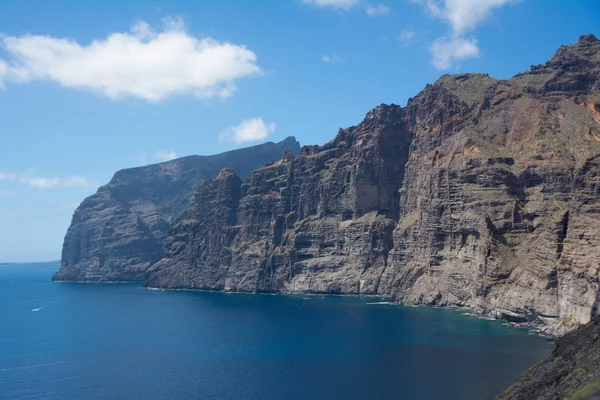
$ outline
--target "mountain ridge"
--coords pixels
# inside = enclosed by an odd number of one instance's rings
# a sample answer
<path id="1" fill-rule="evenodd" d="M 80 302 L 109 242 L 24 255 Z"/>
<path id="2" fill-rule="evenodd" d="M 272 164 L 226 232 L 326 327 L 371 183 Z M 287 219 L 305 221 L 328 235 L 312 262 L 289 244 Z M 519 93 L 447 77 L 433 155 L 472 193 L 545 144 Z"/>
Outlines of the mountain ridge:
<path id="1" fill-rule="evenodd" d="M 390 295 L 397 303 L 468 308 L 477 313 L 527 325 L 557 336 L 597 315 L 600 296 L 598 270 L 600 236 L 600 42 L 592 35 L 584 35 L 573 45 L 561 47 L 548 62 L 503 81 L 481 74 L 444 75 L 407 102 L 407 106 L 381 105 L 368 112 L 361 124 L 340 130 L 333 140 L 321 146 L 303 146 L 298 155 L 288 154 L 275 163 L 256 170 L 244 179 L 228 172 L 199 186 L 186 217 L 172 227 L 165 238 L 165 256 L 150 269 L 144 285 L 162 288 L 183 288 L 255 292 L 357 294 Z"/>
<path id="2" fill-rule="evenodd" d="M 216 176 L 223 167 L 234 167 L 243 175 L 264 164 L 275 160 L 281 156 L 287 147 L 297 152 L 300 147 L 295 138 L 291 136 L 278 143 L 269 142 L 210 156 L 189 156 L 150 165 L 119 170 L 107 184 L 100 187 L 96 193 L 86 198 L 74 212 L 73 218 L 64 240 L 61 267 L 52 279 L 63 281 L 143 281 L 147 268 L 162 257 L 162 240 L 166 231 L 186 208 L 195 187 L 201 180 Z"/>

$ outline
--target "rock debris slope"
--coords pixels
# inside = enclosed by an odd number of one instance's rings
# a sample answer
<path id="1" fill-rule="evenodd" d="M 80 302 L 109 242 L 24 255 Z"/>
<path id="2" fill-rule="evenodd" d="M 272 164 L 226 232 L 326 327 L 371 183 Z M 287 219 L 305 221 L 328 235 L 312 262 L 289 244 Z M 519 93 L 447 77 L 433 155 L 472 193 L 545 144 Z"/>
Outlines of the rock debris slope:
<path id="1" fill-rule="evenodd" d="M 600 294 L 600 41 L 588 34 L 571 46 L 562 46 L 551 60 L 505 81 L 480 74 L 445 75 L 409 101 L 406 107 L 384 104 L 370 111 L 359 125 L 339 131 L 335 139 L 323 146 L 304 146 L 299 155 L 287 153 L 277 162 L 258 169 L 243 179 L 227 168 L 213 180 L 201 182 L 186 213 L 169 231 L 165 239 L 164 257 L 149 270 L 145 284 L 152 287 L 208 289 L 253 292 L 367 294 L 389 295 L 402 304 L 467 307 L 479 313 L 535 326 L 550 334 L 560 334 L 588 320 L 599 311 Z"/>
<path id="2" fill-rule="evenodd" d="M 284 149 L 288 148 L 297 153 L 300 148 L 295 138 L 290 137 L 278 143 L 267 143 L 211 156 L 189 156 L 157 164 L 122 170 L 116 173 L 111 181 L 98 189 L 97 193 L 85 199 L 75 212 L 63 244 L 62 266 L 53 279 L 73 281 L 143 281 L 148 268 L 163 257 L 163 239 L 170 226 L 189 205 L 195 189 L 202 180 L 215 177 L 223 167 L 232 167 L 243 177 L 268 162 L 275 161 L 284 154 Z"/>
<path id="3" fill-rule="evenodd" d="M 525 400 L 531 399 L 550 400 L 596 400 L 600 399 L 600 316 L 597 316 L 589 323 L 571 332 L 557 340 L 556 348 L 552 353 L 526 372 L 523 376 L 501 395 L 496 399 Z"/>

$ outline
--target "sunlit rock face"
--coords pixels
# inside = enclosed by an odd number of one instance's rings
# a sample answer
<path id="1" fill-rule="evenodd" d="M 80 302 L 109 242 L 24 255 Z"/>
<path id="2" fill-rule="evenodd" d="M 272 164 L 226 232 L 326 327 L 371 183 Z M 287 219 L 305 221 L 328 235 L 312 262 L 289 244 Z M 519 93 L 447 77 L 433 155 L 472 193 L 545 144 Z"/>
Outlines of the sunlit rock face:
<path id="1" fill-rule="evenodd" d="M 531 325 L 551 334 L 562 334 L 598 314 L 600 263 L 600 42 L 590 34 L 570 46 L 562 46 L 550 61 L 504 81 L 481 74 L 445 75 L 409 101 L 405 107 L 383 104 L 370 111 L 359 125 L 341 130 L 332 141 L 322 146 L 306 146 L 296 155 L 291 152 L 245 176 L 236 168 L 211 173 L 215 178 L 197 185 L 192 203 L 178 219 L 152 223 L 120 209 L 120 203 L 111 203 L 111 215 L 129 219 L 127 224 L 116 221 L 90 233 L 77 224 L 68 232 L 81 239 L 68 241 L 65 272 L 70 265 L 85 265 L 69 255 L 94 253 L 77 248 L 93 248 L 97 242 L 88 238 L 139 235 L 133 241 L 157 250 L 138 263 L 135 252 L 114 250 L 112 259 L 132 263 L 137 279 L 156 261 L 145 276 L 147 286 L 256 292 L 356 294 L 390 296 L 399 303 L 470 308 L 477 313 Z M 98 272 L 101 279 L 110 280 L 99 257 L 87 257 L 94 267 L 80 270 Z M 86 219 L 98 218 L 94 210 Z M 156 243 L 164 239 L 164 249 Z"/>

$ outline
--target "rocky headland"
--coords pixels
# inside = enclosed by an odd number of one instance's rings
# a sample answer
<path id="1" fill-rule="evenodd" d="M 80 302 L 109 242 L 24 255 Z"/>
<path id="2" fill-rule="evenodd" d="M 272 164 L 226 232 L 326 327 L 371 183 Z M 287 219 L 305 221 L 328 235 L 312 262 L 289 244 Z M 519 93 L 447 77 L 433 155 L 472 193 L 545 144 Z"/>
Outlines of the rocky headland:
<path id="1" fill-rule="evenodd" d="M 245 177 L 257 168 L 280 158 L 287 147 L 297 153 L 300 147 L 295 138 L 289 137 L 278 143 L 268 143 L 209 156 L 189 156 L 161 163 L 118 171 L 109 183 L 99 188 L 95 194 L 85 199 L 76 210 L 64 241 L 61 268 L 52 279 L 64 281 L 104 282 L 144 281 L 148 268 L 163 257 L 163 240 L 167 231 L 187 208 L 197 185 L 204 180 L 216 177 L 220 170 L 226 167 L 233 168 L 240 176 Z"/>
<path id="2" fill-rule="evenodd" d="M 600 42 L 594 35 L 584 35 L 574 45 L 562 46 L 549 61 L 503 81 L 482 74 L 445 75 L 409 101 L 405 107 L 383 104 L 370 111 L 359 125 L 340 130 L 332 141 L 322 146 L 304 146 L 298 155 L 288 152 L 276 162 L 257 169 L 246 177 L 226 168 L 213 179 L 200 182 L 190 206 L 164 236 L 164 249 L 142 265 L 152 264 L 144 281 L 148 287 L 200 289 L 250 292 L 385 295 L 402 304 L 468 308 L 479 314 L 524 324 L 556 336 L 587 322 L 599 313 L 600 293 Z"/>

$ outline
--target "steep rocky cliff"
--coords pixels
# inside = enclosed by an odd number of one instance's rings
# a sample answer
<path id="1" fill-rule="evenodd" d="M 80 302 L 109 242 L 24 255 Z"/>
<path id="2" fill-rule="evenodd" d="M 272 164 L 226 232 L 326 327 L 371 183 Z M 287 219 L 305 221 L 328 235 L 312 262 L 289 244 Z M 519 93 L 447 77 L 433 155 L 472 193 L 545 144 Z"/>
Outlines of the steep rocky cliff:
<path id="1" fill-rule="evenodd" d="M 392 233 L 398 217 L 398 193 L 408 156 L 411 137 L 403 121 L 403 110 L 397 106 L 382 106 L 370 112 L 359 126 L 340 131 L 335 140 L 322 147 L 304 147 L 298 157 L 288 154 L 276 163 L 259 169 L 243 181 L 226 169 L 213 181 L 204 182 L 198 189 L 189 215 L 171 230 L 166 240 L 166 258 L 154 267 L 147 282 L 150 286 L 222 289 L 227 290 L 277 292 L 372 293 L 389 290 L 389 284 L 383 289 L 378 288 L 380 279 L 388 264 L 388 256 L 392 246 Z"/>
<path id="2" fill-rule="evenodd" d="M 569 333 L 557 340 L 556 347 L 552 353 L 529 370 L 516 382 L 496 399 L 519 400 L 537 399 L 550 400 L 600 400 L 600 316 L 597 316 L 589 323 Z"/>
<path id="3" fill-rule="evenodd" d="M 254 292 L 375 294 L 390 295 L 399 303 L 467 307 L 480 313 L 536 326 L 548 333 L 559 334 L 597 315 L 600 298 L 600 42 L 590 34 L 570 46 L 562 46 L 550 61 L 505 81 L 480 74 L 446 75 L 410 100 L 405 108 L 384 104 L 369 112 L 358 126 L 340 130 L 334 140 L 322 146 L 305 146 L 299 155 L 287 154 L 274 164 L 258 169 L 243 180 L 227 169 L 214 180 L 201 183 L 185 216 L 169 232 L 165 240 L 165 257 L 148 272 L 146 284 L 153 287 L 211 289 Z"/>
<path id="4" fill-rule="evenodd" d="M 122 170 L 116 173 L 109 183 L 99 188 L 97 193 L 85 199 L 75 212 L 63 244 L 62 266 L 53 279 L 75 281 L 142 281 L 149 266 L 162 258 L 163 254 L 162 242 L 166 232 L 179 215 L 189 206 L 194 190 L 201 181 L 215 177 L 223 167 L 231 167 L 242 176 L 246 176 L 253 170 L 282 156 L 286 147 L 297 153 L 300 147 L 295 138 L 290 137 L 278 143 L 267 143 L 211 156 L 189 156 L 157 164 Z"/>

